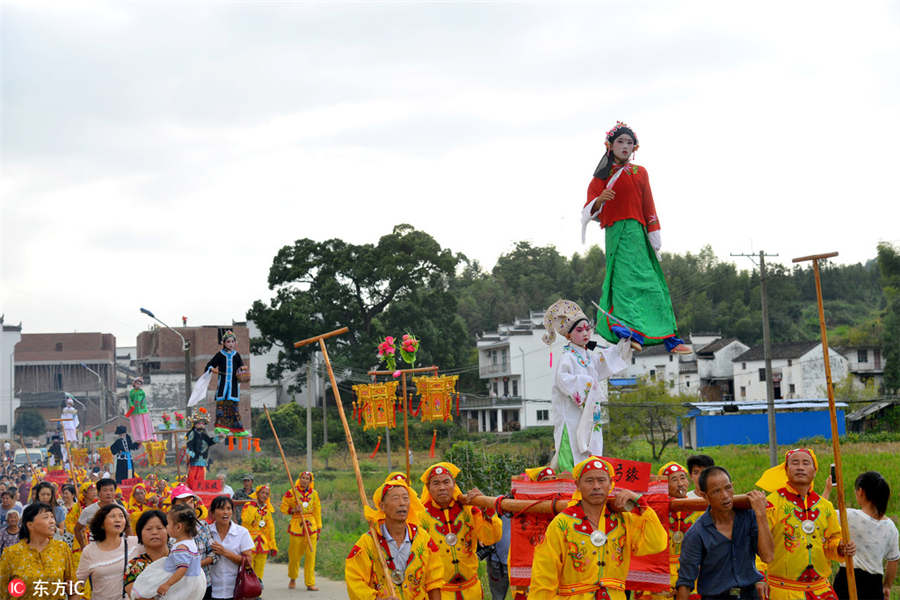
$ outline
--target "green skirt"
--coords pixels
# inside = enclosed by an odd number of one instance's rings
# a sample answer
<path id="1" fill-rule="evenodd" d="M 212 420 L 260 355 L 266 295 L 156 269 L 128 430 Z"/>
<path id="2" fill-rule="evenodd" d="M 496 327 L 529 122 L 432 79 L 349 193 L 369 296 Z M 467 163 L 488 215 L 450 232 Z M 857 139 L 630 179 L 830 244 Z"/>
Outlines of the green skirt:
<path id="1" fill-rule="evenodd" d="M 614 317 L 598 312 L 596 330 L 604 339 L 614 343 L 621 338 L 610 329 L 614 326 L 624 327 L 644 337 L 643 345 L 661 344 L 665 339 L 676 335 L 676 322 L 668 288 L 660 266 L 643 225 L 638 220 L 628 219 L 617 222 L 606 228 L 605 235 L 607 262 L 605 279 L 599 306 Z"/>

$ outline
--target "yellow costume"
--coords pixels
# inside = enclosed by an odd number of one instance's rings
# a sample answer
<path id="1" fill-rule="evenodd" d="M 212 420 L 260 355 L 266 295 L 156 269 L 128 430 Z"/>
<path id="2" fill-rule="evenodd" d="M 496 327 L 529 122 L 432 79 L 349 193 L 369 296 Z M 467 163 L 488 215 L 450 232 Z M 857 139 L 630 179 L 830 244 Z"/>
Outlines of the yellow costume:
<path id="1" fill-rule="evenodd" d="M 796 449 L 788 452 L 783 463 L 766 471 L 757 485 L 771 492 L 767 497 L 767 519 L 774 543 L 774 556 L 772 562 L 767 565 L 757 562 L 765 574 L 770 587 L 769 600 L 814 600 L 824 598 L 837 598 L 829 582 L 831 571 L 831 561 L 844 561 L 838 554 L 838 546 L 841 541 L 841 530 L 838 515 L 831 502 L 819 496 L 811 488 L 804 499 L 787 481 L 786 462 L 793 452 L 803 452 L 810 455 L 817 471 L 818 465 L 814 452 L 808 449 Z"/>
<path id="2" fill-rule="evenodd" d="M 396 486 L 405 488 L 409 494 L 410 504 L 407 519 L 407 535 L 411 541 L 409 557 L 405 565 L 397 565 L 381 528 L 385 519 L 384 511 L 366 508 L 366 519 L 375 524 L 378 545 L 390 571 L 397 574 L 393 584 L 395 595 L 404 600 L 422 600 L 426 598 L 428 591 L 440 588 L 443 582 L 443 565 L 438 555 L 438 547 L 422 527 L 417 525 L 423 509 L 414 493 L 403 478 L 387 480 L 373 495 L 374 506 L 380 507 L 384 493 L 388 488 Z M 353 600 L 370 600 L 388 595 L 384 572 L 377 557 L 378 547 L 369 532 L 361 536 L 350 552 L 345 563 L 345 579 L 349 597 Z"/>
<path id="3" fill-rule="evenodd" d="M 49 599 L 66 599 L 69 593 L 68 582 L 76 582 L 76 570 L 71 551 L 65 542 L 51 539 L 45 548 L 40 552 L 30 547 L 27 542 L 21 541 L 5 549 L 0 560 L 0 597 L 4 600 L 14 600 L 7 585 L 12 579 L 19 579 L 25 582 L 25 593 L 16 600 Z M 80 584 L 77 592 L 82 592 Z M 63 585 L 56 585 L 59 581 Z M 40 581 L 42 585 L 36 585 Z"/>
<path id="4" fill-rule="evenodd" d="M 253 569 L 257 576 L 262 579 L 268 555 L 277 553 L 277 545 L 275 537 L 274 508 L 269 497 L 263 506 L 258 502 L 258 495 L 261 489 L 269 489 L 268 485 L 259 485 L 250 496 L 253 500 L 245 504 L 241 515 L 242 525 L 247 528 L 254 543 L 253 554 Z"/>
<path id="5" fill-rule="evenodd" d="M 132 535 L 136 535 L 137 527 L 137 522 L 142 514 L 149 510 L 157 509 L 157 504 L 155 500 L 148 492 L 148 490 L 144 483 L 138 483 L 133 488 L 125 509 L 128 511 L 131 524 Z M 144 490 L 145 496 L 145 502 L 140 502 L 135 498 L 135 493 L 139 488 Z"/>
<path id="6" fill-rule="evenodd" d="M 674 593 L 677 580 L 680 561 L 681 546 L 686 532 L 703 513 L 702 511 L 680 511 L 669 513 L 668 541 L 669 553 L 669 564 L 671 585 Z M 690 480 L 687 470 L 681 465 L 673 461 L 665 464 L 658 470 L 658 476 L 667 477 L 675 473 L 682 472 Z M 696 586 L 692 593 L 696 595 Z"/>
<path id="7" fill-rule="evenodd" d="M 420 498 L 425 510 L 420 521 L 421 526 L 430 536 L 439 549 L 439 555 L 443 563 L 444 579 L 441 596 L 443 600 L 466 600 L 484 597 L 477 572 L 479 560 L 476 553 L 478 541 L 484 545 L 491 545 L 500 540 L 502 533 L 502 521 L 495 515 L 493 510 L 483 512 L 476 507 L 460 505 L 456 500 L 463 495 L 457 486 L 454 490 L 450 508 L 442 509 L 431 500 L 428 490 L 428 482 L 432 475 L 448 473 L 455 479 L 460 469 L 451 463 L 442 462 L 431 466 L 423 473 L 421 480 L 424 484 Z"/>
<path id="8" fill-rule="evenodd" d="M 667 534 L 654 511 L 645 507 L 642 514 L 614 513 L 605 505 L 596 533 L 583 511 L 580 492 L 576 490 L 569 507 L 553 519 L 547 529 L 544 540 L 535 548 L 529 600 L 558 598 L 624 600 L 624 589 L 632 555 L 639 556 L 661 553 L 667 546 Z M 610 491 L 613 487 L 614 470 L 607 462 L 597 457 L 591 457 L 575 466 L 572 473 L 577 482 L 585 469 L 601 469 L 611 476 Z"/>
<path id="9" fill-rule="evenodd" d="M 300 561 L 305 555 L 304 568 L 304 579 L 307 587 L 315 586 L 315 565 L 317 540 L 322 527 L 321 506 L 318 494 L 314 488 L 314 477 L 312 473 L 305 472 L 312 479 L 307 491 L 303 491 L 298 478 L 292 489 L 287 491 L 281 500 L 280 511 L 291 516 L 289 527 L 290 541 L 288 553 L 289 561 L 288 573 L 291 580 L 296 579 L 299 572 Z M 302 512 L 294 513 L 290 511 L 300 505 Z M 307 532 L 309 537 L 309 544 L 307 544 Z"/>

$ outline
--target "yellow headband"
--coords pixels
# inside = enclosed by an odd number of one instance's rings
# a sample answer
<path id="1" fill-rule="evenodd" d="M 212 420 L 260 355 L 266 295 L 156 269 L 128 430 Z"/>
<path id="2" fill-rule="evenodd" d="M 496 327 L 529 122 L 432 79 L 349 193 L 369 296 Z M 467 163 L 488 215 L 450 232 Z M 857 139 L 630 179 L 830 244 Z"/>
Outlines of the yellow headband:
<path id="1" fill-rule="evenodd" d="M 295 485 L 298 490 L 301 489 L 300 478 L 304 474 L 310 476 L 310 481 L 309 490 L 315 490 L 315 475 L 311 472 L 307 471 L 300 474 L 295 482 Z"/>
<path id="2" fill-rule="evenodd" d="M 409 497 L 409 508 L 407 518 L 407 522 L 417 524 L 419 523 L 421 516 L 424 512 L 424 508 L 416 495 L 410 486 L 404 481 L 400 479 L 389 479 L 376 490 L 373 495 L 373 503 L 375 508 L 364 506 L 365 519 L 376 523 L 386 518 L 386 516 L 381 506 L 383 498 L 388 489 L 392 487 L 401 487 L 407 490 Z"/>
<path id="3" fill-rule="evenodd" d="M 683 472 L 687 475 L 687 470 L 683 466 L 678 463 L 674 461 L 670 461 L 661 467 L 658 472 L 658 476 L 663 476 L 668 477 L 668 476 L 678 472 Z"/>
<path id="4" fill-rule="evenodd" d="M 525 473 L 530 481 L 541 481 L 547 478 L 554 477 L 556 474 L 555 470 L 550 467 L 535 467 L 533 468 L 525 469 Z"/>
<path id="5" fill-rule="evenodd" d="M 773 492 L 785 487 L 788 482 L 787 467 L 786 462 L 792 454 L 800 452 L 808 454 L 812 459 L 815 471 L 818 471 L 818 463 L 817 458 L 814 452 L 811 448 L 799 448 L 788 451 L 783 462 L 766 470 L 756 483 L 756 486 L 770 492 Z"/>
<path id="6" fill-rule="evenodd" d="M 609 491 L 613 490 L 615 486 L 614 476 L 615 470 L 609 462 L 597 456 L 592 456 L 576 464 L 572 471 L 573 477 L 576 482 L 576 486 L 582 474 L 593 470 L 602 470 L 608 474 L 610 481 L 610 486 Z M 582 500 L 581 492 L 576 488 L 571 500 L 567 506 L 573 506 Z"/>
<path id="7" fill-rule="evenodd" d="M 456 465 L 448 462 L 439 462 L 427 468 L 420 478 L 424 485 L 420 496 L 419 497 L 422 505 L 425 505 L 431 498 L 428 489 L 428 482 L 433 475 L 442 475 L 448 472 L 455 482 L 460 470 Z M 453 494 L 454 499 L 462 496 L 462 492 L 456 485 Z"/>

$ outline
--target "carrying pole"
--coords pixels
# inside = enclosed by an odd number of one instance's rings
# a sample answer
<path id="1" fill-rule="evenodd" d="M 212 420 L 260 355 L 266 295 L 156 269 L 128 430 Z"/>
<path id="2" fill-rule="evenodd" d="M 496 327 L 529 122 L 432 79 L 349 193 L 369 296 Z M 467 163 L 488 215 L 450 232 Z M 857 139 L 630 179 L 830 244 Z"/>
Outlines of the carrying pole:
<path id="1" fill-rule="evenodd" d="M 294 343 L 294 347 L 299 348 L 317 341 L 324 359 L 329 376 L 335 401 L 344 430 L 347 443 L 357 482 L 358 489 L 363 507 L 369 506 L 366 495 L 358 459 L 348 422 L 343 408 L 333 370 L 324 340 L 348 332 L 349 328 L 343 327 L 336 330 L 308 338 Z M 373 522 L 369 522 L 369 532 L 373 539 L 380 564 L 383 570 L 388 596 L 395 596 L 395 591 L 391 578 L 391 574 L 381 550 Z"/>
<path id="2" fill-rule="evenodd" d="M 842 542 L 846 545 L 849 540 L 849 531 L 844 493 L 842 466 L 839 437 L 833 388 L 826 327 L 821 286 L 819 260 L 830 258 L 838 255 L 838 251 L 829 253 L 793 258 L 793 263 L 812 261 L 815 281 L 826 381 L 831 427 L 835 471 L 836 479 L 835 483 L 837 490 Z M 848 593 L 851 600 L 857 600 L 857 590 L 852 556 L 845 556 Z"/>

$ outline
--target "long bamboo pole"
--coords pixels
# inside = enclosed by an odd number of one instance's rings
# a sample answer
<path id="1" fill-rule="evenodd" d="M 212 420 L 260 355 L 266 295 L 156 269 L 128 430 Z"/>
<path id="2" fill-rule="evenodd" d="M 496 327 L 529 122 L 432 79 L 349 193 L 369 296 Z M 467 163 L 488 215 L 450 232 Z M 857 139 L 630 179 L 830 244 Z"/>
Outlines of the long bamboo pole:
<path id="1" fill-rule="evenodd" d="M 793 263 L 808 261 L 812 261 L 814 274 L 825 371 L 827 393 L 828 397 L 834 460 L 837 490 L 842 542 L 846 545 L 849 540 L 849 531 L 844 494 L 842 464 L 834 394 L 831 372 L 829 352 L 820 276 L 819 260 L 837 256 L 839 252 L 832 252 L 823 254 L 807 256 L 793 259 Z M 851 600 L 857 600 L 857 592 L 853 560 L 852 556 L 845 556 L 848 588 Z"/>
<path id="2" fill-rule="evenodd" d="M 500 507 L 504 512 L 515 513 L 528 513 L 557 514 L 566 508 L 569 501 L 568 499 L 535 501 L 530 499 L 521 499 L 505 498 L 500 501 Z M 669 512 L 696 511 L 705 511 L 708 505 L 704 498 L 669 498 Z M 469 504 L 485 509 L 495 509 L 497 497 L 483 496 L 475 496 Z M 733 496 L 733 507 L 740 509 L 750 508 L 749 498 L 744 494 Z"/>
<path id="3" fill-rule="evenodd" d="M 302 513 L 302 508 L 297 497 L 293 479 L 281 444 L 277 432 L 271 419 L 268 407 L 264 405 L 264 410 L 278 448 L 280 453 L 287 476 L 290 488 L 292 492 L 292 497 L 297 508 L 301 509 L 301 519 L 305 536 L 307 543 L 307 548 L 312 552 L 312 546 L 309 532 L 307 530 L 305 518 Z"/>
<path id="4" fill-rule="evenodd" d="M 345 435 L 356 478 L 361 501 L 364 508 L 369 505 L 364 486 L 358 459 L 348 422 L 342 404 L 338 387 L 334 375 L 333 370 L 324 340 L 328 338 L 348 332 L 350 328 L 345 327 L 303 340 L 293 343 L 296 348 L 318 341 L 326 366 Z M 373 539 L 376 550 L 384 575 L 388 596 L 395 596 L 395 591 L 391 578 L 391 574 L 381 550 L 373 522 L 369 522 L 369 532 Z"/>

